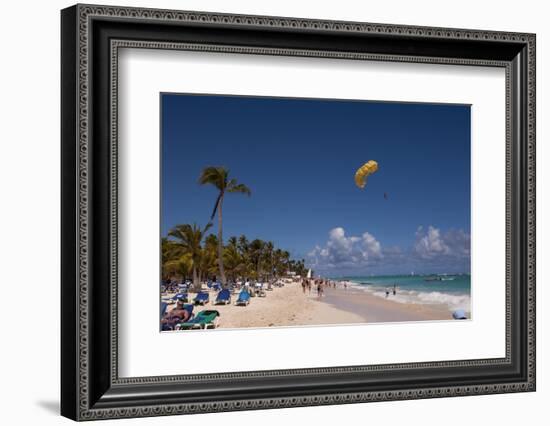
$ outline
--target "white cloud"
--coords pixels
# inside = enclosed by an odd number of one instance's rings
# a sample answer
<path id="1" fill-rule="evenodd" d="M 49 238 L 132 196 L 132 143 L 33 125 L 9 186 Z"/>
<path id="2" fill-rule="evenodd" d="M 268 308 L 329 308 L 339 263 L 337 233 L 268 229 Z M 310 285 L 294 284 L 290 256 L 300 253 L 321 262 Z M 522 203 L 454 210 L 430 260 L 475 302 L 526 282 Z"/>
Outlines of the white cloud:
<path id="1" fill-rule="evenodd" d="M 470 235 L 461 230 L 450 230 L 443 234 L 437 227 L 429 226 L 426 231 L 421 225 L 417 230 L 415 243 L 413 247 L 413 253 L 423 259 L 435 259 L 443 256 L 462 257 L 466 257 L 470 255 Z"/>
<path id="2" fill-rule="evenodd" d="M 327 268 L 344 266 L 351 267 L 365 266 L 372 262 L 380 259 L 383 257 L 381 245 L 370 233 L 366 232 L 359 236 L 346 236 L 345 230 L 341 227 L 336 227 L 329 232 L 329 238 L 324 247 L 317 246 L 308 255 L 310 261 L 313 267 L 320 265 Z"/>
<path id="3" fill-rule="evenodd" d="M 416 236 L 416 240 L 413 251 L 424 259 L 429 259 L 436 256 L 448 254 L 450 250 L 443 240 L 439 229 L 429 226 L 427 231 L 424 230 L 422 226 L 417 229 Z"/>
<path id="4" fill-rule="evenodd" d="M 382 257 L 381 245 L 372 235 L 366 232 L 362 236 L 362 242 L 365 249 L 365 253 L 369 256 Z"/>
<path id="5" fill-rule="evenodd" d="M 407 247 L 399 246 L 391 246 L 383 247 L 379 241 L 369 232 L 365 232 L 361 235 L 346 235 L 345 228 L 337 227 L 328 232 L 328 241 L 323 245 L 319 245 L 307 254 L 308 266 L 317 270 L 334 272 L 338 271 L 343 274 L 370 273 L 376 272 L 393 273 L 408 271 L 424 272 L 429 273 L 440 271 L 448 272 L 453 271 L 465 272 L 469 271 L 470 246 L 470 235 L 462 230 L 452 230 L 443 231 L 433 225 L 426 228 L 420 226 L 415 233 L 413 243 Z"/>

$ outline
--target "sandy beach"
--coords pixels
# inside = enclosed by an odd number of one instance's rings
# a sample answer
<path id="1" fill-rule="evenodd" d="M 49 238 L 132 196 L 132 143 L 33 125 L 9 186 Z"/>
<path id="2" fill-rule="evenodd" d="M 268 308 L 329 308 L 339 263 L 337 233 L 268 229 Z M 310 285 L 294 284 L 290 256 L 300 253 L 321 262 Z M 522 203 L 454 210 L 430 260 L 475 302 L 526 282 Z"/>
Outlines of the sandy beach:
<path id="1" fill-rule="evenodd" d="M 232 303 L 227 305 L 213 305 L 217 292 L 211 291 L 210 301 L 205 307 L 195 306 L 195 313 L 205 309 L 216 309 L 220 314 L 218 326 L 224 328 L 299 326 L 310 325 L 373 323 L 433 320 L 451 320 L 451 314 L 446 305 L 428 305 L 401 303 L 391 300 L 391 295 L 387 300 L 357 289 L 340 287 L 334 288 L 326 288 L 324 297 L 319 298 L 315 290 L 304 294 L 301 285 L 295 282 L 266 292 L 267 297 L 252 297 L 249 306 L 234 306 L 237 294 L 232 295 Z M 195 295 L 190 293 L 191 299 Z"/>

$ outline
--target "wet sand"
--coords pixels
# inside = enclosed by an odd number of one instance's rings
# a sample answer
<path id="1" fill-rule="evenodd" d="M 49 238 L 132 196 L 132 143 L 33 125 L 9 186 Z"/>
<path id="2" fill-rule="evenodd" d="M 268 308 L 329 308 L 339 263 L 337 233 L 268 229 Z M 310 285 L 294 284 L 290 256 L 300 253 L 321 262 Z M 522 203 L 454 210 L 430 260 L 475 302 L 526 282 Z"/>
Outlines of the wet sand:
<path id="1" fill-rule="evenodd" d="M 451 313 L 446 305 L 432 305 L 422 304 L 402 303 L 392 300 L 392 295 L 385 299 L 358 289 L 347 288 L 347 290 L 330 288 L 325 290 L 325 296 L 322 301 L 339 309 L 353 312 L 361 316 L 366 323 L 415 321 L 432 320 L 452 320 Z"/>

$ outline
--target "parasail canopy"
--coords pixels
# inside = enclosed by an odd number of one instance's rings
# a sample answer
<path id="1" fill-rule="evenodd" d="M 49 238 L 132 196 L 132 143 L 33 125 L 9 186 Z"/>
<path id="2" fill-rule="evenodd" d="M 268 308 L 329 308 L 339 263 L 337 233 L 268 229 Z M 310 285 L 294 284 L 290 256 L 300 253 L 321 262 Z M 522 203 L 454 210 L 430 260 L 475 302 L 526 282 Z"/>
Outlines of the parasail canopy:
<path id="1" fill-rule="evenodd" d="M 367 177 L 374 173 L 378 170 L 378 164 L 375 160 L 370 160 L 360 167 L 356 172 L 355 177 L 355 181 L 356 185 L 360 188 L 364 188 L 366 184 Z"/>

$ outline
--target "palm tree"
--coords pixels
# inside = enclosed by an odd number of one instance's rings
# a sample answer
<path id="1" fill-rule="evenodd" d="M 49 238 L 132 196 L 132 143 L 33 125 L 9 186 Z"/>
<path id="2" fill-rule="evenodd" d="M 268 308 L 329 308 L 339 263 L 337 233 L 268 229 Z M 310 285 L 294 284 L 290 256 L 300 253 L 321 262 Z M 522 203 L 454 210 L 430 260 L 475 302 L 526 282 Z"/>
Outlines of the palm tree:
<path id="1" fill-rule="evenodd" d="M 274 252 L 273 256 L 274 260 L 273 261 L 273 265 L 274 271 L 276 278 L 278 278 L 285 275 L 286 270 L 286 266 L 285 261 L 283 257 L 283 251 L 280 249 L 276 249 Z"/>
<path id="2" fill-rule="evenodd" d="M 273 242 L 270 241 L 265 244 L 264 249 L 264 260 L 266 267 L 265 269 L 269 272 L 267 278 L 270 279 L 272 278 L 273 270 L 273 258 L 274 246 Z"/>
<path id="3" fill-rule="evenodd" d="M 264 248 L 265 246 L 265 242 L 259 239 L 256 239 L 251 242 L 249 246 L 249 250 L 251 261 L 254 266 L 254 275 L 256 279 L 260 280 L 261 270 L 261 261 L 263 257 Z"/>
<path id="4" fill-rule="evenodd" d="M 215 234 L 211 234 L 206 237 L 204 241 L 203 254 L 203 258 L 201 262 L 202 267 L 202 271 L 206 273 L 206 274 L 209 279 L 216 275 L 218 267 L 218 240 Z"/>
<path id="5" fill-rule="evenodd" d="M 230 280 L 234 282 L 236 281 L 237 277 L 241 275 L 246 272 L 246 267 L 240 254 L 235 245 L 228 245 L 224 250 L 224 265 L 225 271 Z"/>
<path id="6" fill-rule="evenodd" d="M 181 225 L 177 225 L 169 231 L 168 236 L 173 238 L 182 248 L 184 252 L 190 254 L 192 264 L 193 286 L 198 291 L 201 287 L 201 283 L 198 277 L 198 267 L 199 267 L 202 254 L 201 242 L 205 234 L 212 225 L 208 223 L 203 230 L 196 224 L 191 225 L 187 224 Z"/>
<path id="7" fill-rule="evenodd" d="M 249 242 L 246 236 L 245 235 L 241 235 L 238 239 L 237 247 L 241 256 L 246 256 L 247 253 L 249 248 Z"/>
<path id="8" fill-rule="evenodd" d="M 232 248 L 236 250 L 238 250 L 238 241 L 237 237 L 233 236 L 228 239 L 228 243 L 227 246 Z"/>
<path id="9" fill-rule="evenodd" d="M 185 262 L 181 263 L 180 262 L 185 254 L 183 250 L 180 245 L 173 241 L 166 238 L 162 238 L 161 242 L 162 256 L 162 279 L 171 278 L 176 275 L 180 274 L 184 275 L 185 270 L 183 266 Z"/>
<path id="10" fill-rule="evenodd" d="M 177 258 L 171 259 L 163 263 L 162 267 L 163 275 L 167 277 L 171 277 L 178 276 L 185 279 L 185 278 L 189 277 L 189 274 L 192 270 L 193 265 L 192 256 L 190 253 L 186 253 Z"/>
<path id="11" fill-rule="evenodd" d="M 290 254 L 287 250 L 283 251 L 282 256 L 283 262 L 285 263 L 285 267 L 286 269 L 285 273 L 290 271 L 290 262 L 291 262 L 290 258 Z"/>
<path id="12" fill-rule="evenodd" d="M 226 193 L 241 193 L 250 196 L 251 192 L 249 188 L 243 184 L 239 184 L 235 178 L 229 179 L 229 171 L 224 167 L 206 167 L 202 172 L 199 178 L 199 183 L 202 185 L 209 184 L 214 186 L 219 192 L 210 220 L 210 224 L 218 211 L 218 259 L 220 278 L 223 286 L 225 287 L 227 282 L 226 279 L 223 264 L 223 247 L 222 224 L 222 213 L 223 201 Z"/>

